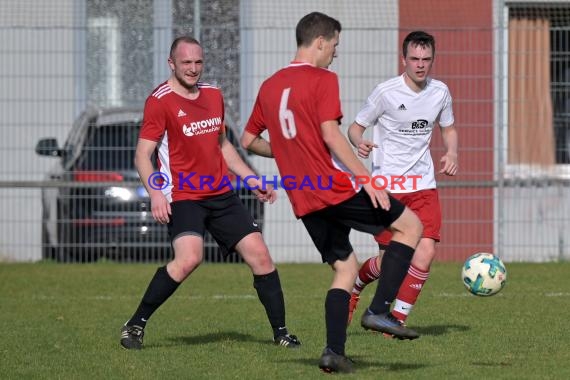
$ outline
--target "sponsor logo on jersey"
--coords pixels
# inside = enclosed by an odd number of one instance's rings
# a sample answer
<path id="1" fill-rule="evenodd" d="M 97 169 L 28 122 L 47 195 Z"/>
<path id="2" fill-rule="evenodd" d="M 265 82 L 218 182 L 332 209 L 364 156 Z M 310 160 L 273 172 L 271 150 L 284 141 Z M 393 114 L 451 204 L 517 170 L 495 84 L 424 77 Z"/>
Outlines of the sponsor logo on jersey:
<path id="1" fill-rule="evenodd" d="M 407 110 L 407 109 L 404 104 L 401 104 L 398 108 L 398 110 L 404 111 Z"/>
<path id="2" fill-rule="evenodd" d="M 179 117 L 183 117 L 187 115 L 181 108 L 178 112 L 177 116 Z"/>
<path id="3" fill-rule="evenodd" d="M 413 129 L 423 129 L 428 125 L 428 121 L 423 119 L 418 119 L 420 120 L 414 121 L 412 122 L 411 127 Z"/>
<path id="4" fill-rule="evenodd" d="M 403 135 L 412 136 L 422 136 L 429 135 L 432 130 L 432 126 L 427 120 L 423 119 L 420 119 L 409 122 L 408 126 L 398 129 L 398 132 Z"/>
<path id="5" fill-rule="evenodd" d="M 190 125 L 184 124 L 182 128 L 185 135 L 191 137 L 196 135 L 200 135 L 208 133 L 216 132 L 220 129 L 222 122 L 222 117 L 215 117 L 208 119 L 192 122 L 188 123 Z"/>

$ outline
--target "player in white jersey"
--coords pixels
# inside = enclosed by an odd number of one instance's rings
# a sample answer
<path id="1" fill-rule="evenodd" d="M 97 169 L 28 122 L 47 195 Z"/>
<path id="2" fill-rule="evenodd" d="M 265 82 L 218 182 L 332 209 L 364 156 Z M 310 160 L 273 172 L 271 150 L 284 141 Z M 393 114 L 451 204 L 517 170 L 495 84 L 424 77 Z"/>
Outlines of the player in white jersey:
<path id="1" fill-rule="evenodd" d="M 367 158 L 372 152 L 374 177 L 383 179 L 377 186 L 386 186 L 393 195 L 417 213 L 424 226 L 423 234 L 414 254 L 408 273 L 399 290 L 392 313 L 396 317 L 404 322 L 416 301 L 429 274 L 430 267 L 435 255 L 436 242 L 440 241 L 441 212 L 435 178 L 435 170 L 429 147 L 433 129 L 439 125 L 446 150 L 440 161 L 441 167 L 438 173 L 453 176 L 457 174 L 458 167 L 457 154 L 458 138 L 452 108 L 452 100 L 448 87 L 442 82 L 429 77 L 435 54 L 435 38 L 424 31 L 414 31 L 404 39 L 402 62 L 405 69 L 403 74 L 379 84 L 373 91 L 348 131 L 349 140 L 356 147 L 361 158 Z M 380 247 L 379 256 L 368 259 L 361 267 L 351 297 L 349 315 L 349 322 L 365 286 L 380 276 L 380 259 L 391 238 L 388 230 L 375 237 Z M 373 141 L 365 140 L 362 135 L 367 128 L 373 128 Z"/>

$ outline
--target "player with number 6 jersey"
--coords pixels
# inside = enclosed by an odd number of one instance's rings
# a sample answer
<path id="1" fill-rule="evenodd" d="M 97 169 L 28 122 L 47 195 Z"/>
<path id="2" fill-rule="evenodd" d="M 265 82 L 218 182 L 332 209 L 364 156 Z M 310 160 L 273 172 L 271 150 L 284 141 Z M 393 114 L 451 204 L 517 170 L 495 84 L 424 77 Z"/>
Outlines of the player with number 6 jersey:
<path id="1" fill-rule="evenodd" d="M 309 178 L 314 181 L 327 176 L 332 181 L 345 170 L 356 176 L 370 177 L 370 173 L 354 153 L 339 126 L 342 116 L 337 75 L 327 69 L 336 55 L 341 27 L 340 22 L 322 13 L 314 12 L 303 17 L 296 27 L 297 51 L 293 62 L 266 80 L 260 88 L 254 108 L 241 139 L 242 146 L 259 155 L 275 158 L 281 177 L 290 176 Z M 393 242 L 387 252 L 382 265 L 389 268 L 380 281 L 371 305 L 363 317 L 362 324 L 363 328 L 387 333 L 402 339 L 413 339 L 419 337 L 416 332 L 400 325 L 385 306 L 392 302 L 403 279 L 421 233 L 421 224 L 413 212 L 383 190 L 374 188 L 370 183 L 365 183 L 361 191 L 336 183 L 328 188 L 286 188 L 296 216 L 301 219 L 320 254 L 323 262 L 327 262 L 334 271 L 333 280 L 325 300 L 326 345 L 319 361 L 319 368 L 326 372 L 353 372 L 352 361 L 345 356 L 346 334 L 350 294 L 358 269 L 358 262 L 348 237 L 352 228 L 375 235 L 384 228 L 389 228 L 394 234 Z M 260 136 L 266 129 L 269 133 L 269 141 Z"/>
<path id="2" fill-rule="evenodd" d="M 295 214 L 298 218 L 307 214 L 344 201 L 356 194 L 356 189 L 333 183 L 346 169 L 342 163 L 335 159 L 323 141 L 320 126 L 324 120 L 340 120 L 342 116 L 337 75 L 328 69 L 314 66 L 308 63 L 292 61 L 287 67 L 280 70 L 262 84 L 246 130 L 256 136 L 260 134 L 269 126 L 276 126 L 274 130 L 270 129 L 273 156 L 277 162 L 281 177 L 290 176 L 300 179 L 305 177 L 310 178 L 312 184 L 321 183 L 325 186 L 316 186 L 310 191 L 287 191 Z M 331 180 L 333 185 L 327 188 Z"/>

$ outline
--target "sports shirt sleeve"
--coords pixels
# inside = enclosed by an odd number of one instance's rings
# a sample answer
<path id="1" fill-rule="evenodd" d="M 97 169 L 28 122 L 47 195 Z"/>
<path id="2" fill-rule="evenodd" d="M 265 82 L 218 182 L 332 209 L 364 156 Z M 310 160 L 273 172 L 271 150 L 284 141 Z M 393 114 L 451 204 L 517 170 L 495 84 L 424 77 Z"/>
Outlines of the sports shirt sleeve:
<path id="1" fill-rule="evenodd" d="M 364 106 L 358 113 L 355 119 L 356 123 L 366 128 L 373 127 L 382 114 L 384 113 L 386 108 L 386 104 L 383 96 L 382 95 L 382 89 L 380 85 L 378 85 L 369 96 Z"/>
<path id="2" fill-rule="evenodd" d="M 452 107 L 452 99 L 449 90 L 446 89 L 446 93 L 444 98 L 443 107 L 438 119 L 439 119 L 439 125 L 442 127 L 448 127 L 454 124 L 454 117 Z"/>
<path id="3" fill-rule="evenodd" d="M 318 94 L 317 111 L 319 120 L 321 124 L 324 122 L 334 120 L 340 121 L 342 117 L 338 79 L 337 75 L 333 72 L 328 72 L 318 83 Z"/>
<path id="4" fill-rule="evenodd" d="M 265 124 L 262 108 L 260 102 L 260 97 L 258 93 L 255 104 L 245 129 L 248 132 L 256 136 L 257 136 L 264 132 L 267 128 Z"/>
<path id="5" fill-rule="evenodd" d="M 160 101 L 153 96 L 150 96 L 145 103 L 142 126 L 139 134 L 139 138 L 159 142 L 163 136 L 166 128 L 166 116 L 164 108 Z"/>

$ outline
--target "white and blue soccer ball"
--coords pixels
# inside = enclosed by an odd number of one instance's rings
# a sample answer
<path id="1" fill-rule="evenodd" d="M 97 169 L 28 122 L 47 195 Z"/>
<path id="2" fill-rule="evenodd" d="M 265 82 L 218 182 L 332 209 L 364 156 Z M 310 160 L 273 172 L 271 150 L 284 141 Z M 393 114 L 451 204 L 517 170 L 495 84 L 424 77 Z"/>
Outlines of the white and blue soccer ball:
<path id="1" fill-rule="evenodd" d="M 479 296 L 492 296 L 502 290 L 506 283 L 507 277 L 506 267 L 500 258 L 490 253 L 476 253 L 468 258 L 463 265 L 461 276 L 464 284 L 468 291 L 473 294 Z"/>

